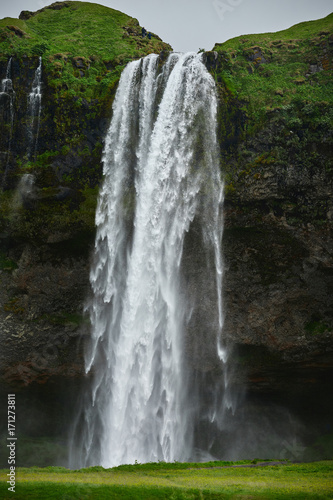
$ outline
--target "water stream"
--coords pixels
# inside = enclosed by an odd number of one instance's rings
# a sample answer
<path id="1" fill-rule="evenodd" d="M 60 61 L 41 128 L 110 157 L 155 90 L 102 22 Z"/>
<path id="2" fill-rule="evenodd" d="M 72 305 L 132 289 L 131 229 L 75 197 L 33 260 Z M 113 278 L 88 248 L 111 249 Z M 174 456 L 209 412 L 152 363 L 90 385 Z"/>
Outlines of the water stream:
<path id="1" fill-rule="evenodd" d="M 27 135 L 28 139 L 27 154 L 28 159 L 35 159 L 37 149 L 40 123 L 41 110 L 42 92 L 41 88 L 42 84 L 42 59 L 43 58 L 39 57 L 39 63 L 37 68 L 35 72 L 34 78 L 32 84 L 31 91 L 28 95 L 27 110 L 28 121 L 27 122 Z"/>

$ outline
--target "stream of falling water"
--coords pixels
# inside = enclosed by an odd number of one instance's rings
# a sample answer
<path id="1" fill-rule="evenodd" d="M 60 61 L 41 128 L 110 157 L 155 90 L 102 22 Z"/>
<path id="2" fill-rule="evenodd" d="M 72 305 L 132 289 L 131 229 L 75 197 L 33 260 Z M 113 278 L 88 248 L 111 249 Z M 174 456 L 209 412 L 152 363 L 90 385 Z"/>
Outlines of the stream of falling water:
<path id="1" fill-rule="evenodd" d="M 39 63 L 37 68 L 35 72 L 34 79 L 32 84 L 31 91 L 28 96 L 27 110 L 28 118 L 27 128 L 28 144 L 27 153 L 28 159 L 35 159 L 37 149 L 39 132 L 40 125 L 41 107 L 42 93 L 41 89 L 42 81 L 42 59 L 43 58 L 39 57 Z"/>
<path id="2" fill-rule="evenodd" d="M 216 121 L 217 103 L 214 81 L 197 55 L 191 54 L 171 54 L 163 67 L 157 55 L 151 55 L 127 65 L 122 74 L 113 106 L 113 118 L 106 137 L 103 161 L 104 181 L 100 191 L 96 216 L 97 230 L 94 257 L 90 275 L 92 298 L 87 306 L 92 327 L 90 344 L 86 354 L 86 373 L 90 375 L 82 410 L 78 414 L 73 433 L 71 467 L 98 464 L 108 467 L 135 462 L 190 460 L 193 451 L 190 394 L 184 357 L 184 331 L 186 323 L 186 296 L 181 290 L 182 258 L 184 239 L 194 218 L 200 221 L 205 244 L 215 256 L 216 276 L 216 310 L 218 315 L 217 350 L 221 360 L 225 362 L 225 351 L 221 337 L 223 318 L 221 289 L 222 271 L 221 249 L 223 184 L 220 177 L 216 136 Z"/>

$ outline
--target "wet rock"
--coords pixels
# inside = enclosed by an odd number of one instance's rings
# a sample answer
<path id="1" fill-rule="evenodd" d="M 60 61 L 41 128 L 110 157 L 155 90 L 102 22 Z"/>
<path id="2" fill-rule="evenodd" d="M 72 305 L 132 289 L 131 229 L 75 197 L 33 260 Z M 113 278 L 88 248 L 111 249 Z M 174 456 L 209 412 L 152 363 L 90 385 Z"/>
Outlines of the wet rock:
<path id="1" fill-rule="evenodd" d="M 82 350 L 76 350 L 77 339 L 85 330 L 85 324 L 83 319 L 82 304 L 88 294 L 89 280 L 89 266 L 85 260 L 71 257 L 63 260 L 51 245 L 38 249 L 30 246 L 24 246 L 17 262 L 19 267 L 13 272 L 2 273 L 0 284 L 0 332 L 2 348 L 0 359 L 0 375 L 3 380 L 15 386 L 28 385 L 33 382 L 43 382 L 55 376 L 70 374 L 73 376 L 81 374 L 83 369 Z"/>
<path id="2" fill-rule="evenodd" d="M 209 52 L 204 52 L 203 57 L 203 62 L 209 71 L 215 70 L 219 67 L 221 63 L 220 64 L 218 53 L 215 51 L 207 51 Z"/>

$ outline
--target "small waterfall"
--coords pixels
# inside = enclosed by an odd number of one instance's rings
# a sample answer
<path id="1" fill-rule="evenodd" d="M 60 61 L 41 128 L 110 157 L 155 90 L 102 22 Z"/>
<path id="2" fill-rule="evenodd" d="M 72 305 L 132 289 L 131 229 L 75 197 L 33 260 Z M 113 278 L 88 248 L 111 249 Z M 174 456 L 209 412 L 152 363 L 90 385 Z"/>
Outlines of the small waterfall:
<path id="1" fill-rule="evenodd" d="M 6 74 L 6 76 L 3 80 L 2 78 L 1 87 L 1 91 L 4 93 L 9 93 L 9 94 L 13 92 L 13 86 L 11 77 L 12 65 L 12 57 L 10 57 L 10 58 L 7 65 Z"/>
<path id="2" fill-rule="evenodd" d="M 9 106 L 9 128 L 7 146 L 6 164 L 3 178 L 3 182 L 7 181 L 6 180 L 9 163 L 13 131 L 14 115 L 14 104 L 15 92 L 13 88 L 13 83 L 11 78 L 12 70 L 12 57 L 10 57 L 7 66 L 6 72 L 6 76 L 1 82 L 1 89 L 0 98 L 1 108 Z M 7 113 L 4 113 L 4 118 L 6 118 L 5 115 Z M 4 122 L 8 121 L 8 120 L 4 119 Z"/>
<path id="3" fill-rule="evenodd" d="M 135 462 L 189 460 L 193 454 L 193 413 L 184 348 L 184 333 L 192 305 L 188 304 L 181 280 L 184 240 L 194 220 L 199 221 L 205 245 L 215 257 L 216 305 L 218 348 L 221 359 L 226 362 L 226 351 L 221 335 L 223 323 L 222 298 L 222 264 L 221 253 L 223 184 L 220 177 L 216 136 L 216 118 L 217 102 L 214 82 L 197 54 L 171 54 L 161 70 L 158 56 L 152 55 L 129 64 L 123 71 L 113 106 L 113 118 L 106 137 L 103 161 L 104 167 L 104 182 L 101 188 L 96 215 L 97 230 L 94 258 L 90 277 L 93 298 L 87 307 L 92 327 L 90 346 L 86 354 L 86 371 L 91 377 L 85 394 L 82 412 L 78 412 L 73 433 L 71 467 L 101 464 L 106 467 Z"/>
<path id="4" fill-rule="evenodd" d="M 28 140 L 27 155 L 28 159 L 35 159 L 37 149 L 40 123 L 41 108 L 42 92 L 41 94 L 42 77 L 42 59 L 43 58 L 39 57 L 39 64 L 35 72 L 34 79 L 32 85 L 31 91 L 28 96 L 27 111 L 28 118 L 27 127 L 27 134 Z"/>

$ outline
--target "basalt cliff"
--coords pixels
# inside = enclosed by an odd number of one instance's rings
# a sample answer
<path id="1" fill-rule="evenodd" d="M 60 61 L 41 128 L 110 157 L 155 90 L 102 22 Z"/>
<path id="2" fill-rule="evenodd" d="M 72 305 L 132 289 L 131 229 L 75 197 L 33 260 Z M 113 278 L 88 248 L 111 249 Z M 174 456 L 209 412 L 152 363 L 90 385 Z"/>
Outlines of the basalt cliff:
<path id="1" fill-rule="evenodd" d="M 9 391 L 20 394 L 19 423 L 22 435 L 21 460 L 28 465 L 51 463 L 60 438 L 64 440 L 66 423 L 73 413 L 73 399 L 84 378 L 83 345 L 91 329 L 83 308 L 90 293 L 89 271 L 95 231 L 94 213 L 102 172 L 103 141 L 112 113 L 112 103 L 121 72 L 128 61 L 158 52 L 161 66 L 171 48 L 154 34 L 143 38 L 139 21 L 112 9 L 82 2 L 68 1 L 55 3 L 34 13 L 23 10 L 19 19 L 0 20 L 0 78 L 2 82 L 0 97 L 0 185 L 0 372 L 3 399 Z M 233 349 L 232 384 L 241 392 L 246 390 L 248 414 L 268 405 L 281 405 L 297 415 L 305 425 L 316 422 L 309 444 L 326 432 L 332 438 L 333 314 L 333 203 L 332 126 L 333 15 L 321 20 L 300 24 L 282 32 L 239 37 L 216 46 L 201 57 L 215 79 L 219 98 L 218 125 L 221 169 L 225 182 L 223 251 L 224 267 L 224 333 Z M 221 368 L 216 353 L 214 326 L 210 324 L 210 308 L 216 307 L 211 298 L 209 276 L 201 276 L 201 237 L 194 224 L 186 239 L 184 253 L 186 276 L 194 297 L 200 304 L 197 316 L 190 321 L 185 340 L 186 354 L 191 370 L 204 380 L 218 380 Z M 41 110 L 29 114 L 29 100 L 40 63 Z M 208 292 L 202 295 L 196 285 L 198 278 Z M 324 448 L 317 448 L 318 457 L 325 455 Z M 47 444 L 57 437 L 57 444 Z"/>

